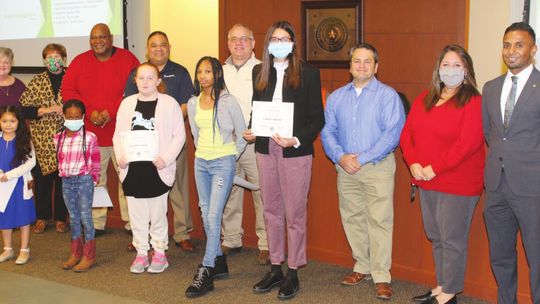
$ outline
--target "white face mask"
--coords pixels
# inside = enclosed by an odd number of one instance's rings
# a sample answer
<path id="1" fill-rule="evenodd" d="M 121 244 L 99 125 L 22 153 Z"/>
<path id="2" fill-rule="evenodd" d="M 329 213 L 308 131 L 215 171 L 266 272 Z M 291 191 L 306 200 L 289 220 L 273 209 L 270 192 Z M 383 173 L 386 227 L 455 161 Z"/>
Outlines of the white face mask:
<path id="1" fill-rule="evenodd" d="M 443 67 L 439 68 L 439 75 L 440 79 L 444 84 L 445 86 L 449 88 L 453 88 L 459 86 L 464 80 L 465 75 L 465 71 L 463 68 L 457 67 Z"/>
<path id="2" fill-rule="evenodd" d="M 81 128 L 84 124 L 84 119 L 71 120 L 67 119 L 64 122 L 64 126 L 71 131 L 75 131 L 73 132 L 80 130 Z"/>
<path id="3" fill-rule="evenodd" d="M 292 52 L 293 46 L 293 42 L 270 42 L 268 46 L 268 50 L 270 54 L 274 56 L 276 58 L 281 59 L 285 58 Z"/>

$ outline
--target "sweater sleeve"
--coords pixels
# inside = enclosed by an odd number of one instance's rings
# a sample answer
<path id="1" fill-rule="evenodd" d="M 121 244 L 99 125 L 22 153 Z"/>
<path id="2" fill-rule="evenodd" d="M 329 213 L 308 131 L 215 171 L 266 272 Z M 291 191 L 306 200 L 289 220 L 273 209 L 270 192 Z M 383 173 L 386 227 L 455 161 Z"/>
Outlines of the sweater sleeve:
<path id="1" fill-rule="evenodd" d="M 33 146 L 32 144 L 30 154 L 27 160 L 23 163 L 17 167 L 12 169 L 12 170 L 5 172 L 5 174 L 9 180 L 16 178 L 18 178 L 28 173 L 32 170 L 36 164 L 36 160 L 35 151 Z"/>
<path id="2" fill-rule="evenodd" d="M 477 95 L 472 97 L 469 103 L 463 107 L 464 114 L 462 122 L 458 126 L 460 129 L 459 136 L 449 149 L 444 152 L 435 162 L 431 164 L 433 170 L 436 174 L 440 174 L 457 166 L 463 161 L 480 149 L 481 149 L 484 144 L 484 137 L 482 125 L 481 104 L 481 96 Z"/>
<path id="3" fill-rule="evenodd" d="M 400 145 L 402 152 L 403 157 L 408 166 L 419 162 L 416 152 L 414 141 L 414 135 L 412 130 L 412 126 L 419 118 L 419 113 L 423 105 L 423 101 L 427 93 L 427 90 L 418 96 L 414 101 L 412 107 L 404 125 L 400 138 Z"/>
<path id="4" fill-rule="evenodd" d="M 297 135 L 295 134 L 301 144 L 312 143 L 316 138 L 318 134 L 324 126 L 324 112 L 322 102 L 321 88 L 320 77 L 320 73 L 318 69 L 311 67 L 310 66 L 309 71 L 306 67 L 306 88 L 304 92 L 307 94 L 307 122 Z"/>
<path id="5" fill-rule="evenodd" d="M 173 129 L 171 133 L 172 137 L 169 142 L 167 151 L 164 152 L 161 156 L 167 167 L 175 161 L 185 143 L 186 138 L 185 131 L 182 113 L 179 104 L 172 97 L 168 97 L 171 98 L 167 100 L 170 104 L 171 109 L 169 113 L 168 121 Z"/>

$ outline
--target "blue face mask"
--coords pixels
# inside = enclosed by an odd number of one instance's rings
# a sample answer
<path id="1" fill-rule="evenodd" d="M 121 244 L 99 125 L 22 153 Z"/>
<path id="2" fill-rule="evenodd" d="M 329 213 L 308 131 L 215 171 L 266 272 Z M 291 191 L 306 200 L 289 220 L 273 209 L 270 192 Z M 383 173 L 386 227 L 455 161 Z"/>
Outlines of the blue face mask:
<path id="1" fill-rule="evenodd" d="M 293 47 L 293 42 L 270 42 L 268 48 L 269 53 L 278 59 L 283 59 L 287 57 L 292 51 Z"/>
<path id="2" fill-rule="evenodd" d="M 64 126 L 71 131 L 75 132 L 76 131 L 80 130 L 84 124 L 84 123 L 83 119 L 74 120 L 70 120 L 66 119 L 64 122 Z"/>

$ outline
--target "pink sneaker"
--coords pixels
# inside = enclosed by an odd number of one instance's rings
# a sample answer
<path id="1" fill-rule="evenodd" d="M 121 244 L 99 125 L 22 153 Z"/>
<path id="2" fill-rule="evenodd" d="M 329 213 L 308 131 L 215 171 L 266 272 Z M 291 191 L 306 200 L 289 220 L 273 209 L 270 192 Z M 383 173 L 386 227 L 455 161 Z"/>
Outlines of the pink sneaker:
<path id="1" fill-rule="evenodd" d="M 148 257 L 145 255 L 140 255 L 138 253 L 130 268 L 130 272 L 133 273 L 138 274 L 142 273 L 146 270 L 145 269 L 149 267 Z"/>
<path id="2" fill-rule="evenodd" d="M 155 251 L 153 256 L 152 258 L 151 265 L 149 266 L 147 271 L 150 273 L 160 273 L 162 272 L 169 266 L 166 255 L 162 253 Z"/>

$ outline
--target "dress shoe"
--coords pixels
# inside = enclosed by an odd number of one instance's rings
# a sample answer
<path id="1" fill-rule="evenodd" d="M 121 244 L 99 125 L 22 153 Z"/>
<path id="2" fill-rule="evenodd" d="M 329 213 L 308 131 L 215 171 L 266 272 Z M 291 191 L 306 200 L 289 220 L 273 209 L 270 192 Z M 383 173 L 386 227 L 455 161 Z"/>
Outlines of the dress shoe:
<path id="1" fill-rule="evenodd" d="M 95 229 L 95 237 L 104 236 L 102 235 L 106 234 L 106 230 L 104 229 Z"/>
<path id="2" fill-rule="evenodd" d="M 263 278 L 263 279 L 254 285 L 252 289 L 254 293 L 259 294 L 268 292 L 271 290 L 275 287 L 281 285 L 285 278 L 282 272 L 278 273 L 268 272 Z"/>
<path id="3" fill-rule="evenodd" d="M 14 252 L 12 248 L 8 247 L 4 247 L 3 249 L 4 249 L 3 253 L 0 256 L 0 263 L 10 260 L 14 258 L 15 258 Z"/>
<path id="4" fill-rule="evenodd" d="M 237 247 L 232 248 L 224 245 L 221 245 L 221 249 L 223 254 L 226 255 L 237 253 L 238 253 L 242 250 L 243 246 Z"/>
<path id="5" fill-rule="evenodd" d="M 300 288 L 299 283 L 299 281 L 297 277 L 292 278 L 287 276 L 283 281 L 281 285 L 277 296 L 279 300 L 288 300 L 294 298 Z"/>
<path id="6" fill-rule="evenodd" d="M 378 299 L 385 300 L 389 300 L 392 298 L 393 294 L 393 290 L 390 283 L 382 282 L 380 283 L 375 283 L 376 291 L 376 298 Z"/>
<path id="7" fill-rule="evenodd" d="M 135 252 L 136 250 L 135 246 L 131 243 L 129 243 L 126 247 L 126 251 L 131 252 Z"/>
<path id="8" fill-rule="evenodd" d="M 451 299 L 444 303 L 440 303 L 437 299 L 438 298 L 434 297 L 431 299 L 421 303 L 426 304 L 457 304 L 457 297 L 455 294 Z"/>
<path id="9" fill-rule="evenodd" d="M 19 255 L 16 260 L 15 263 L 17 265 L 23 265 L 27 263 L 30 259 L 30 250 L 29 248 L 23 249 L 21 247 Z"/>
<path id="10" fill-rule="evenodd" d="M 418 303 L 422 303 L 429 302 L 436 297 L 433 295 L 431 290 L 429 290 L 429 291 L 422 295 L 416 296 L 412 298 L 412 301 Z"/>
<path id="11" fill-rule="evenodd" d="M 352 272 L 352 273 L 348 275 L 343 279 L 341 283 L 342 285 L 353 286 L 367 280 L 371 280 L 371 275 L 369 274 L 364 274 L 356 272 Z"/>
<path id="12" fill-rule="evenodd" d="M 184 240 L 181 240 L 183 241 L 177 242 L 175 240 L 175 246 L 186 252 L 192 252 L 194 251 L 194 247 L 190 240 L 188 239 Z"/>
<path id="13" fill-rule="evenodd" d="M 46 228 L 47 221 L 42 219 L 38 219 L 34 225 L 32 229 L 33 232 L 37 234 L 40 234 L 44 232 Z"/>
<path id="14" fill-rule="evenodd" d="M 67 227 L 65 222 L 61 221 L 56 221 L 55 228 L 56 232 L 59 233 L 63 233 L 67 232 Z"/>
<path id="15" fill-rule="evenodd" d="M 259 251 L 258 260 L 258 264 L 261 265 L 269 265 L 270 263 L 269 255 L 269 251 L 267 250 L 261 250 Z"/>

